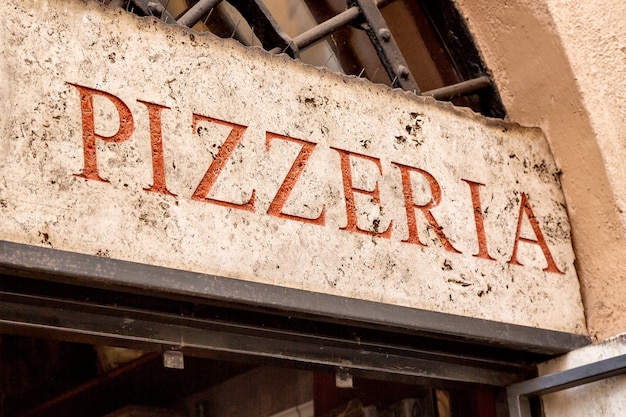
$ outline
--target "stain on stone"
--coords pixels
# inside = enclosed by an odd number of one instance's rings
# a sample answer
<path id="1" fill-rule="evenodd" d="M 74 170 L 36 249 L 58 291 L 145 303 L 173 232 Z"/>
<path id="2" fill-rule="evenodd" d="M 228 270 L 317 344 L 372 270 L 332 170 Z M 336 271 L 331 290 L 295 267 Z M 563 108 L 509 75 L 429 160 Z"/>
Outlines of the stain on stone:
<path id="1" fill-rule="evenodd" d="M 37 234 L 42 238 L 40 242 L 40 243 L 50 245 L 48 246 L 52 247 L 52 244 L 49 239 L 49 234 L 45 232 L 41 232 L 41 231 Z"/>
<path id="2" fill-rule="evenodd" d="M 543 160 L 539 163 L 537 163 L 533 165 L 533 169 L 541 179 L 545 182 L 549 182 L 552 178 L 545 160 Z"/>
<path id="3" fill-rule="evenodd" d="M 486 290 L 481 290 L 476 294 L 480 297 L 482 297 L 484 295 L 488 295 L 492 290 L 492 288 L 490 284 L 488 284 Z M 508 286 L 507 284 L 507 288 L 508 290 Z"/>
<path id="4" fill-rule="evenodd" d="M 472 284 L 461 280 L 455 279 L 448 279 L 447 282 L 455 284 L 460 285 L 463 287 L 467 287 L 472 285 Z"/>
<path id="5" fill-rule="evenodd" d="M 100 257 L 104 257 L 109 258 L 110 256 L 109 252 L 106 248 L 105 250 L 98 250 L 95 255 Z"/>
<path id="6" fill-rule="evenodd" d="M 410 115 L 412 119 L 411 124 L 406 124 L 405 128 L 408 134 L 412 135 L 416 135 L 418 133 L 417 132 L 421 131 L 423 122 L 423 113 L 415 112 L 411 112 Z"/>
<path id="7" fill-rule="evenodd" d="M 452 266 L 451 261 L 447 259 L 445 259 L 443 265 L 442 270 L 447 271 L 449 271 L 453 269 Z"/>

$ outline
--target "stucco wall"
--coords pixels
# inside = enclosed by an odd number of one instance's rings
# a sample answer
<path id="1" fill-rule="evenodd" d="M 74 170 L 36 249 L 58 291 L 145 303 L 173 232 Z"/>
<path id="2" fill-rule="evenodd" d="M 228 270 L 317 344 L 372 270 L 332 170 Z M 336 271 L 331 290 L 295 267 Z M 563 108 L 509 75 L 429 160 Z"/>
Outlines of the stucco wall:
<path id="1" fill-rule="evenodd" d="M 568 206 L 579 275 L 590 333 L 601 340 L 626 329 L 626 309 L 622 308 L 626 295 L 626 260 L 625 218 L 626 184 L 621 163 L 626 155 L 626 107 L 623 103 L 626 96 L 626 82 L 623 76 L 626 59 L 626 3 L 620 0 L 577 2 L 569 0 L 514 0 L 503 2 L 499 0 L 472 1 L 457 0 L 499 89 L 510 119 L 521 124 L 541 127 L 547 135 L 557 162 L 563 172 L 561 179 Z"/>
<path id="2" fill-rule="evenodd" d="M 622 222 L 626 224 L 626 182 L 623 177 L 625 171 L 622 164 L 626 159 L 626 85 L 626 26 L 626 2 L 619 0 L 598 0 L 590 2 L 581 2 L 569 0 L 550 0 L 548 5 L 564 49 L 577 80 L 580 90 L 583 103 L 588 112 L 590 121 L 598 142 Z"/>

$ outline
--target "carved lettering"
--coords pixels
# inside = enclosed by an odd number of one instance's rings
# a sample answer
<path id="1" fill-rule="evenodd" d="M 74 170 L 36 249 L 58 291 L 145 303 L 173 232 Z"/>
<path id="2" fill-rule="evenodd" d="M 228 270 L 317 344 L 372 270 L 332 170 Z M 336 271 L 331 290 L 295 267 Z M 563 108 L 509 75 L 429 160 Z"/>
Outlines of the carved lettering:
<path id="1" fill-rule="evenodd" d="M 97 162 L 96 139 L 102 140 L 106 142 L 117 143 L 124 142 L 130 138 L 134 130 L 134 121 L 130 110 L 126 104 L 119 98 L 109 93 L 72 83 L 66 83 L 76 88 L 79 92 L 81 108 L 83 140 L 84 162 L 83 172 L 74 176 L 102 182 L 110 182 L 101 177 L 98 172 Z M 100 135 L 95 132 L 95 126 L 94 107 L 93 100 L 94 96 L 100 96 L 106 98 L 115 106 L 119 119 L 119 127 L 117 132 L 111 136 L 104 136 Z"/>
<path id="2" fill-rule="evenodd" d="M 84 163 L 82 172 L 74 175 L 85 179 L 108 183 L 107 179 L 101 177 L 98 170 L 97 139 L 109 143 L 120 143 L 130 139 L 134 131 L 134 120 L 130 109 L 121 99 L 107 92 L 72 83 L 66 83 L 77 89 L 80 101 Z M 386 227 L 377 218 L 367 227 L 360 227 L 357 206 L 357 194 L 368 197 L 369 203 L 359 199 L 359 204 L 368 204 L 383 213 L 379 183 L 384 176 L 380 158 L 332 147 L 339 154 L 347 222 L 340 230 L 388 239 L 392 236 L 394 220 L 390 219 Z M 432 174 L 426 170 L 394 162 L 390 162 L 400 170 L 408 235 L 402 242 L 427 247 L 426 240 L 420 239 L 416 212 L 421 212 L 427 226 L 432 229 L 441 246 L 448 252 L 461 253 L 452 243 L 431 211 L 442 203 L 442 187 Z M 229 129 L 227 136 L 193 193 L 190 199 L 251 212 L 255 211 L 256 190 L 252 189 L 249 198 L 243 198 L 243 202 L 224 201 L 209 196 L 228 162 L 233 156 L 247 130 L 247 126 L 198 114 L 192 113 L 192 131 L 196 132 L 200 124 L 207 123 L 223 126 Z M 300 146 L 299 151 L 268 207 L 266 214 L 278 218 L 322 226 L 326 225 L 327 202 L 321 201 L 319 210 L 308 217 L 283 212 L 318 143 L 265 131 L 265 149 L 268 154 L 274 140 L 286 141 Z M 526 194 L 521 192 L 521 202 L 511 257 L 506 263 L 523 266 L 517 257 L 520 243 L 538 245 L 548 265 L 542 271 L 564 274 L 557 266 Z M 143 190 L 153 193 L 176 197 L 167 187 L 163 139 L 162 116 L 166 106 L 141 100 L 136 101 L 146 106 L 148 112 L 152 166 L 152 184 Z M 480 190 L 485 184 L 466 179 L 460 179 L 469 186 L 478 249 L 472 256 L 489 261 L 497 261 L 489 253 L 489 242 L 485 225 L 486 212 L 482 209 Z M 118 130 L 109 137 L 96 132 L 94 100 L 98 95 L 112 104 L 119 119 Z M 352 164 L 359 162 L 373 170 L 372 164 L 376 166 L 378 176 L 373 186 L 362 188 L 354 184 Z M 428 202 L 421 204 L 416 203 L 412 181 L 418 173 L 428 184 L 430 195 L 417 200 L 421 202 L 429 197 Z M 535 236 L 522 236 L 522 225 L 526 217 Z"/>
<path id="3" fill-rule="evenodd" d="M 486 185 L 465 179 L 461 179 L 469 185 L 471 194 L 473 209 L 478 245 L 478 252 L 472 256 L 484 259 L 491 260 L 496 260 L 490 256 L 488 250 L 486 233 L 485 232 L 483 212 L 480 200 L 479 187 Z"/>
<path id="4" fill-rule="evenodd" d="M 317 143 L 315 143 L 270 132 L 266 132 L 266 150 L 269 151 L 270 147 L 270 142 L 274 139 L 278 139 L 292 142 L 302 146 L 300 151 L 275 196 L 268 209 L 267 214 L 278 217 L 319 225 L 325 225 L 325 205 L 323 205 L 320 214 L 315 218 L 307 218 L 290 214 L 283 213 L 282 210 L 292 190 L 303 171 Z"/>
<path id="5" fill-rule="evenodd" d="M 377 181 L 374 190 L 366 190 L 354 187 L 352 176 L 352 172 L 350 164 L 350 157 L 360 158 L 374 163 L 377 167 L 380 174 L 382 175 L 382 169 L 380 159 L 336 148 L 330 147 L 339 153 L 340 157 L 342 175 L 344 192 L 346 207 L 347 225 L 340 229 L 352 232 L 356 232 L 389 239 L 391 235 L 393 221 L 390 222 L 387 228 L 382 232 L 363 229 L 358 226 L 358 222 L 354 192 L 370 196 L 373 202 L 379 206 L 381 205 L 379 188 Z"/>
<path id="6" fill-rule="evenodd" d="M 440 204 L 441 200 L 441 188 L 437 181 L 431 174 L 424 170 L 394 162 L 391 163 L 395 165 L 400 169 L 403 187 L 403 191 L 409 236 L 402 242 L 417 244 L 421 246 L 428 246 L 419 239 L 415 209 L 419 209 L 425 217 L 428 223 L 443 246 L 446 251 L 457 253 L 462 253 L 454 247 L 444 233 L 442 228 L 435 219 L 430 210 Z M 414 200 L 410 172 L 417 172 L 424 176 L 428 181 L 431 191 L 431 200 L 425 204 L 421 205 L 416 204 Z"/>
<path id="7" fill-rule="evenodd" d="M 161 114 L 164 109 L 169 109 L 169 107 L 164 106 L 140 100 L 137 101 L 147 106 L 149 117 L 153 175 L 153 185 L 143 190 L 171 196 L 176 196 L 167 189 L 166 181 L 162 139 Z"/>
<path id="8" fill-rule="evenodd" d="M 208 202 L 227 207 L 235 208 L 247 211 L 254 211 L 255 195 L 255 190 L 252 190 L 250 199 L 244 203 L 236 203 L 224 201 L 207 197 L 231 155 L 237 147 L 248 127 L 241 125 L 193 113 L 192 121 L 192 130 L 195 132 L 200 122 L 208 122 L 230 127 L 231 131 L 199 184 L 192 195 L 192 200 Z"/>
<path id="9" fill-rule="evenodd" d="M 526 194 L 522 192 L 520 211 L 517 224 L 517 228 L 514 243 L 513 252 L 511 258 L 508 262 L 510 264 L 523 266 L 517 259 L 518 243 L 522 242 L 539 245 L 547 262 L 547 267 L 542 271 L 564 274 L 561 270 L 558 269 L 553 258 L 531 207 Z M 520 236 L 524 214 L 526 215 L 534 232 L 536 239 L 527 238 Z"/>

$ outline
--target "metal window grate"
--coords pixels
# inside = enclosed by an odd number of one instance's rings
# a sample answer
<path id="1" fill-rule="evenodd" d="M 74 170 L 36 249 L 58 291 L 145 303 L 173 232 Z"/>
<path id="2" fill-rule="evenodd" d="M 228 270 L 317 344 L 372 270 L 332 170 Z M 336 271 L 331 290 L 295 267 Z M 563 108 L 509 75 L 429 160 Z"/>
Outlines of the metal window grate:
<path id="1" fill-rule="evenodd" d="M 111 4 L 125 7 L 137 14 L 157 17 L 168 23 L 191 27 L 202 21 L 206 22 L 215 8 L 227 2 L 239 12 L 263 48 L 272 53 L 286 53 L 294 58 L 300 58 L 301 52 L 346 26 L 351 26 L 365 31 L 368 36 L 389 79 L 393 88 L 400 88 L 421 95 L 428 95 L 440 100 L 448 100 L 485 91 L 492 96 L 488 98 L 492 108 L 488 110 L 477 109 L 490 116 L 503 117 L 504 111 L 491 81 L 485 71 L 480 69 L 477 74 L 470 74 L 471 78 L 451 85 L 423 92 L 417 82 L 380 10 L 395 0 L 347 0 L 345 10 L 292 38 L 283 30 L 266 5 L 262 0 L 199 0 L 174 18 L 167 9 L 168 1 L 164 4 L 155 0 L 108 0 Z M 237 30 L 236 26 L 233 31 L 233 37 Z"/>

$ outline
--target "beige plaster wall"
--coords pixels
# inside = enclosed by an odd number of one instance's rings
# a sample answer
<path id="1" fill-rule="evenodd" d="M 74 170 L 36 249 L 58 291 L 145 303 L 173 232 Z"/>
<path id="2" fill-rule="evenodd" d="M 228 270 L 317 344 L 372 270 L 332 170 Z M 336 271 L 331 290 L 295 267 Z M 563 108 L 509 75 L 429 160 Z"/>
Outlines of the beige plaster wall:
<path id="1" fill-rule="evenodd" d="M 626 24 L 626 4 L 621 0 L 604 0 L 592 2 L 576 2 L 569 0 L 457 0 L 499 89 L 510 119 L 521 124 L 541 127 L 547 136 L 558 164 L 563 172 L 561 179 L 569 210 L 578 269 L 590 334 L 600 340 L 626 330 L 626 309 L 623 301 L 626 297 L 626 245 L 624 208 L 626 189 L 621 162 L 625 157 L 626 107 L 624 103 L 626 84 L 623 75 L 626 59 Z"/>
<path id="2" fill-rule="evenodd" d="M 626 182 L 623 176 L 626 172 L 622 164 L 626 159 L 626 56 L 626 3 L 622 0 L 597 0 L 589 2 L 566 0 L 549 0 L 548 6 L 579 87 L 583 103 L 588 112 L 590 121 L 597 138 L 598 143 L 621 217 L 622 223 L 626 225 Z"/>

